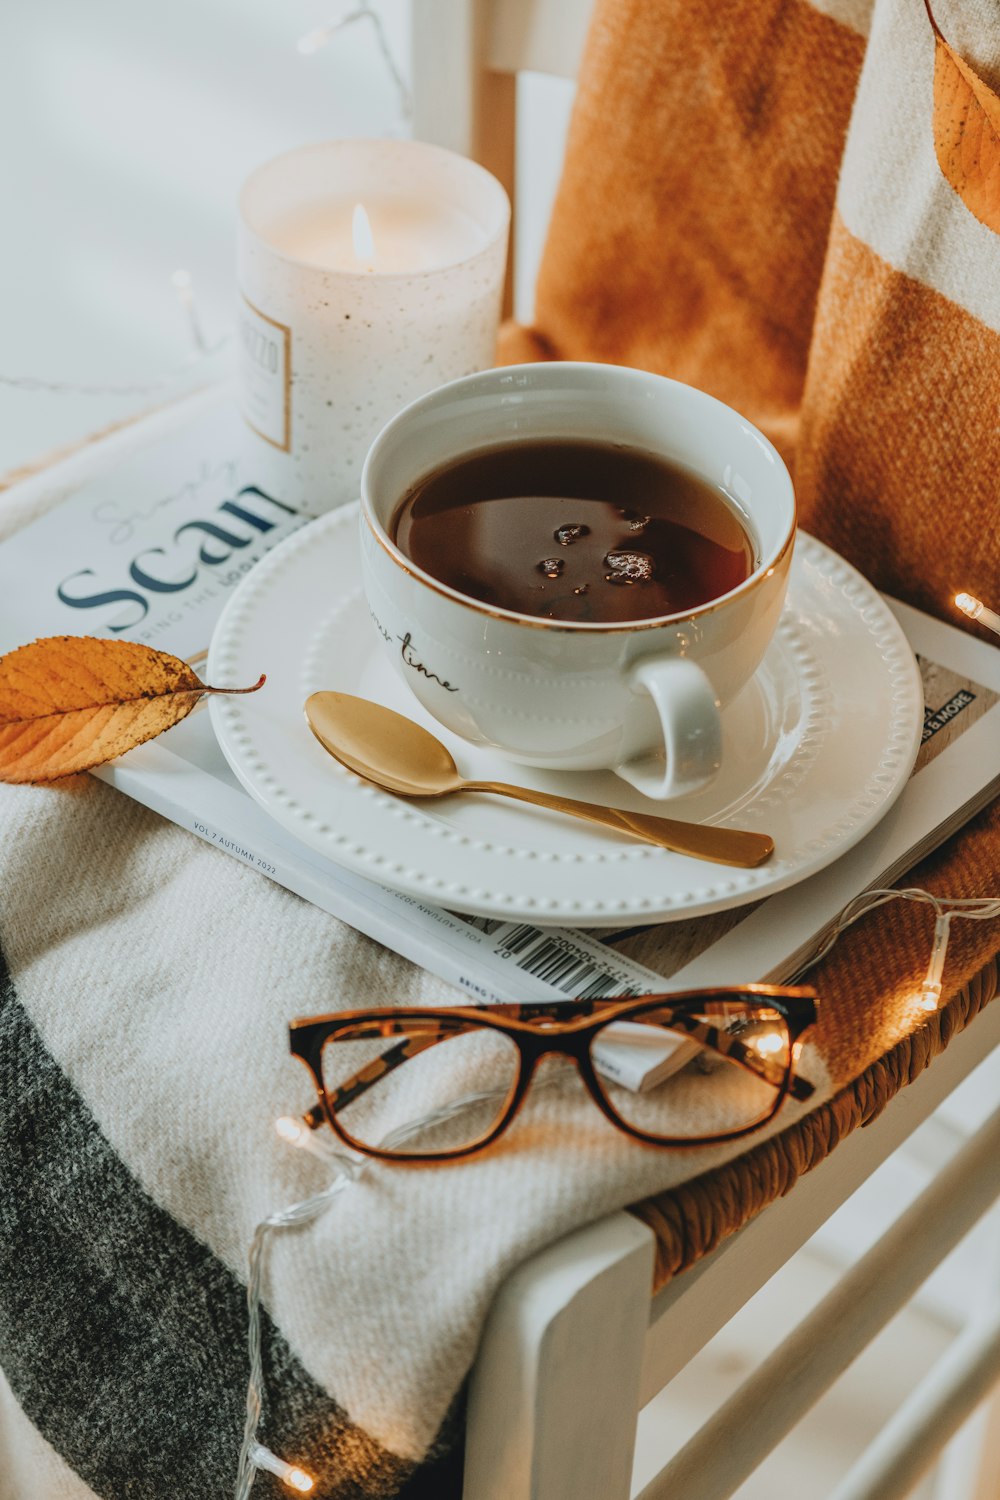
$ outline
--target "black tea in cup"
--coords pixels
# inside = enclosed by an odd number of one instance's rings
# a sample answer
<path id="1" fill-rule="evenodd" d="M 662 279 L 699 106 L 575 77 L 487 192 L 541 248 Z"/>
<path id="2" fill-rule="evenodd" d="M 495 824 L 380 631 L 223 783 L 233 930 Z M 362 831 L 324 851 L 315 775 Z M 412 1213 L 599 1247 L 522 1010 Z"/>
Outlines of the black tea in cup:
<path id="1" fill-rule="evenodd" d="M 734 502 L 719 488 L 669 459 L 613 443 L 560 439 L 517 442 L 457 457 L 416 481 L 398 506 L 389 531 L 398 548 L 422 570 L 458 592 L 493 607 L 565 622 L 612 623 L 657 618 L 690 611 L 726 594 L 749 578 L 756 565 L 755 544 Z"/>

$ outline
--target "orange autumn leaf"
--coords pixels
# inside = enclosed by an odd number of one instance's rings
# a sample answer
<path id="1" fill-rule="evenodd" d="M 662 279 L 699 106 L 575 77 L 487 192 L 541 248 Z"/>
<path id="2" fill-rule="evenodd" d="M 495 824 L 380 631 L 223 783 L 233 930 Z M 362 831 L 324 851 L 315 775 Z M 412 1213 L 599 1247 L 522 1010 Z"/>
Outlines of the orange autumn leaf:
<path id="1" fill-rule="evenodd" d="M 936 156 L 942 173 L 974 216 L 994 231 L 1000 232 L 1000 98 L 946 41 L 936 23 L 929 0 L 924 1 L 935 36 L 933 131 Z"/>
<path id="2" fill-rule="evenodd" d="M 0 782 L 46 782 L 99 765 L 152 738 L 188 715 L 204 693 L 256 691 L 266 679 L 247 689 L 218 689 L 206 686 L 182 659 L 139 643 L 87 637 L 58 636 L 35 641 L 0 657 Z"/>

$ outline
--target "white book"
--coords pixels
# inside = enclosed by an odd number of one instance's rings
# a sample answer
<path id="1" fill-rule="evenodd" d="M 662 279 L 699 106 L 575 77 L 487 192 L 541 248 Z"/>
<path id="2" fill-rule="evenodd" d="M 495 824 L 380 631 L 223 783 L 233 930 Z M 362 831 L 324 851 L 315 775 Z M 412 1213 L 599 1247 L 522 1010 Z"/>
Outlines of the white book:
<path id="1" fill-rule="evenodd" d="M 925 741 L 909 783 L 886 816 L 868 836 L 826 870 L 751 907 L 614 935 L 462 916 L 372 883 L 312 851 L 277 823 L 241 788 L 214 739 L 209 715 L 201 709 L 160 737 L 94 773 L 110 784 L 480 1000 L 523 1001 L 623 995 L 763 980 L 788 980 L 808 962 L 848 901 L 867 888 L 891 883 L 1000 792 L 1000 651 L 890 599 L 921 664 L 927 701 Z M 7 490 L 0 520 L 0 654 L 46 634 L 100 635 L 142 641 L 201 665 L 221 606 L 257 560 L 309 518 L 257 487 L 242 458 L 241 424 L 225 387 L 202 393 L 96 444 Z M 601 1072 L 632 1088 L 649 1087 L 690 1056 L 693 1044 L 622 1029 L 602 1047 Z"/>

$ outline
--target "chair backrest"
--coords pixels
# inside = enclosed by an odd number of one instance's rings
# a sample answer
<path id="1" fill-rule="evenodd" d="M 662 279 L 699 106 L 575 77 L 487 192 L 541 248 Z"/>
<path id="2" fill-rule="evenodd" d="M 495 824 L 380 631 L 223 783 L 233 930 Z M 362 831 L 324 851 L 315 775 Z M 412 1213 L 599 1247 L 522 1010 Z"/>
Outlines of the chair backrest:
<path id="1" fill-rule="evenodd" d="M 412 0 L 410 75 L 412 79 L 414 136 L 454 149 L 482 163 L 505 185 L 515 209 L 516 77 L 522 71 L 539 72 L 571 79 L 576 77 L 593 0 Z M 512 280 L 508 274 L 506 312 L 510 310 Z M 512 222 L 512 255 L 517 233 Z"/>

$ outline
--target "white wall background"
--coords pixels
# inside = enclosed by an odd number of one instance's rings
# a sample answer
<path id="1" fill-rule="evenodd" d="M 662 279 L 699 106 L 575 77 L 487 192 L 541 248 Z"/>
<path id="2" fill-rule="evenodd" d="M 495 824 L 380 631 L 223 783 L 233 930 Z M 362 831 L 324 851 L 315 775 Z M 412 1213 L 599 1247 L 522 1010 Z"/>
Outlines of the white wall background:
<path id="1" fill-rule="evenodd" d="M 180 266 L 191 272 L 205 334 L 211 342 L 226 333 L 232 320 L 235 205 L 240 183 L 258 162 L 303 142 L 334 137 L 408 133 L 397 93 L 367 21 L 352 23 L 312 57 L 297 52 L 297 40 L 322 23 L 349 15 L 352 0 L 175 0 L 165 5 L 146 0 L 43 0 L 8 10 L 0 69 L 0 224 L 0 474 L 164 398 L 174 386 L 123 396 L 44 392 L 8 384 L 12 377 L 95 386 L 152 382 L 184 365 L 194 347 L 170 277 Z M 520 155 L 523 254 L 518 284 L 521 313 L 530 308 L 530 288 L 558 169 L 572 86 L 562 80 L 522 79 L 525 147 Z M 380 12 L 393 53 L 404 66 L 408 52 L 407 0 L 380 0 Z M 202 365 L 187 377 L 202 379 L 212 371 Z"/>
<path id="2" fill-rule="evenodd" d="M 378 54 L 368 21 L 347 28 L 324 50 L 306 58 L 296 51 L 297 38 L 349 7 L 325 0 L 173 0 L 164 6 L 147 0 L 46 0 L 10 12 L 0 73 L 0 202 L 6 206 L 0 243 L 0 375 L 110 384 L 154 378 L 183 364 L 193 347 L 170 277 L 179 266 L 191 271 L 207 336 L 218 339 L 232 323 L 235 204 L 240 183 L 258 162 L 302 142 L 336 136 L 399 133 L 404 128 L 391 79 Z M 158 399 L 158 392 L 127 398 L 41 394 L 0 386 L 0 471 Z M 401 58 L 407 51 L 405 0 L 386 0 L 383 9 L 387 30 Z"/>

